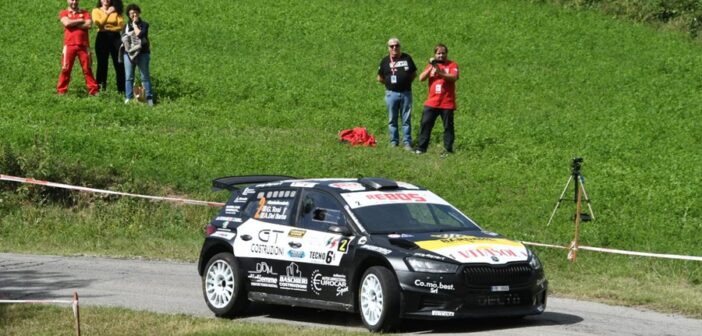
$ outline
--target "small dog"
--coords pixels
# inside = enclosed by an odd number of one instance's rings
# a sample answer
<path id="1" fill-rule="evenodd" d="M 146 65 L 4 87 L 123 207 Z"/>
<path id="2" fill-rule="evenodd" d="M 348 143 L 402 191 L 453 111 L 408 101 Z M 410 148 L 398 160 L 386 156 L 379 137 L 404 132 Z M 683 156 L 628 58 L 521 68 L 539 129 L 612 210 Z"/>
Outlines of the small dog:
<path id="1" fill-rule="evenodd" d="M 138 86 L 135 86 L 133 89 L 134 96 L 138 102 L 145 103 L 146 101 L 145 91 L 142 85 Z"/>

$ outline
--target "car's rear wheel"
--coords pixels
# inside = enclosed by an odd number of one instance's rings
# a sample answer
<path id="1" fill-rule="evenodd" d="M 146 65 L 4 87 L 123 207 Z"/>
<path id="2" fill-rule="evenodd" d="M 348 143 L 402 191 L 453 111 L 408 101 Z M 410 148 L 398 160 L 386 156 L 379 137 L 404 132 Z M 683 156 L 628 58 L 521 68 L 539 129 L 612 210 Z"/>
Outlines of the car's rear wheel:
<path id="1" fill-rule="evenodd" d="M 224 252 L 217 254 L 209 260 L 202 278 L 202 286 L 205 299 L 210 310 L 214 312 L 216 316 L 223 317 L 232 317 L 242 312 L 247 307 L 248 303 L 244 287 L 244 282 L 237 262 L 232 254 Z"/>
<path id="2" fill-rule="evenodd" d="M 399 320 L 400 304 L 400 290 L 398 286 L 393 273 L 385 267 L 378 266 L 374 266 L 367 269 L 361 279 L 358 294 L 361 318 L 364 324 L 369 330 L 374 332 L 383 331 L 392 331 Z"/>

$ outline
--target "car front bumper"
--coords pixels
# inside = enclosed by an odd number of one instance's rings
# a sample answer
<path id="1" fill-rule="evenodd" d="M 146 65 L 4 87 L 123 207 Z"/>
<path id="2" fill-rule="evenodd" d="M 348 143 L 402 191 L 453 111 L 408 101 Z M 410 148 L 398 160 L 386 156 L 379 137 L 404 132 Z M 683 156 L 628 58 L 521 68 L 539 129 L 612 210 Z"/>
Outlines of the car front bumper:
<path id="1" fill-rule="evenodd" d="M 528 279 L 524 278 L 518 283 L 511 283 L 507 280 L 501 282 L 489 283 L 485 282 L 480 284 L 470 283 L 462 271 L 455 274 L 439 274 L 402 271 L 398 272 L 398 278 L 402 292 L 402 317 L 422 319 L 477 318 L 520 316 L 540 314 L 545 310 L 548 290 L 548 282 L 545 278 L 543 270 L 532 271 Z"/>

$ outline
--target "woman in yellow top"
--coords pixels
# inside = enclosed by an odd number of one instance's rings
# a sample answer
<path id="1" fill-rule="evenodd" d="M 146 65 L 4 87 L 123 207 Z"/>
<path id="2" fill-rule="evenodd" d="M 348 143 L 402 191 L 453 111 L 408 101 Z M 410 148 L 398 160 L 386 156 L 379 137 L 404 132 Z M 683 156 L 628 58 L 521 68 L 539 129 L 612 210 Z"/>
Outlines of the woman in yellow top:
<path id="1" fill-rule="evenodd" d="M 124 93 L 125 87 L 125 75 L 124 66 L 119 55 L 119 50 L 121 46 L 121 39 L 120 32 L 124 28 L 123 7 L 122 0 L 98 0 L 96 7 L 92 11 L 92 19 L 94 24 L 98 29 L 95 45 L 95 51 L 97 58 L 97 66 L 96 79 L 102 91 L 106 89 L 108 62 L 108 57 L 111 57 L 115 72 L 117 84 L 117 89 L 119 93 Z"/>

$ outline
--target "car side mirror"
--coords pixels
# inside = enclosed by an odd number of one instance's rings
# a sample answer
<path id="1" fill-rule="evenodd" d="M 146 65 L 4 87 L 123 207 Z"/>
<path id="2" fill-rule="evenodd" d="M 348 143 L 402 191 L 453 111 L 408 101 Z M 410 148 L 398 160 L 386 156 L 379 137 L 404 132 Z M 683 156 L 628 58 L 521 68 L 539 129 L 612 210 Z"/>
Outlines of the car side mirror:
<path id="1" fill-rule="evenodd" d="M 327 230 L 331 232 L 345 236 L 350 236 L 352 233 L 349 227 L 345 226 L 335 225 L 330 225 Z"/>

